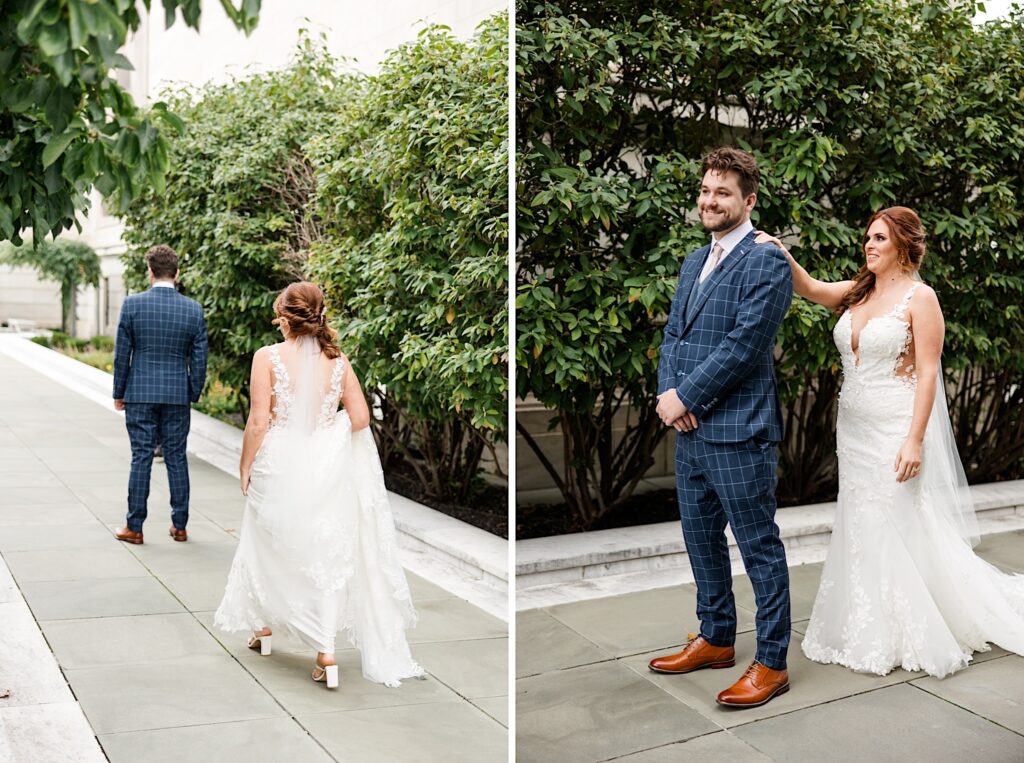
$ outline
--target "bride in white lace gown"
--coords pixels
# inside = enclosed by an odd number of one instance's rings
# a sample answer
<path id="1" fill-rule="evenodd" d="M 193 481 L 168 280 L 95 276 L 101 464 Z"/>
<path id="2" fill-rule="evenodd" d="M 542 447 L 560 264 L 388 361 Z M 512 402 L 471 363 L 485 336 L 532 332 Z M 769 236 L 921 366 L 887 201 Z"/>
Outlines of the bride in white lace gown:
<path id="1" fill-rule="evenodd" d="M 322 291 L 314 284 L 303 282 L 288 286 L 273 305 L 285 342 L 258 350 L 252 364 L 251 409 L 244 436 L 240 470 L 242 492 L 247 496 L 238 546 L 214 624 L 224 631 L 253 633 L 248 646 L 270 655 L 271 633 L 282 629 L 318 652 L 312 678 L 334 689 L 338 684 L 338 669 L 334 659 L 336 633 L 342 632 L 361 653 L 363 676 L 372 681 L 396 687 L 402 678 L 424 675 L 412 657 L 404 632 L 417 620 L 404 573 L 399 561 L 393 521 L 374 440 L 369 429 L 369 411 L 358 380 L 334 342 L 334 333 L 324 320 Z"/>
<path id="2" fill-rule="evenodd" d="M 1024 575 L 1007 575 L 973 553 L 978 531 L 949 422 L 939 363 L 945 326 L 935 292 L 919 280 L 918 271 L 924 256 L 924 230 L 915 212 L 898 206 L 873 215 L 863 242 L 866 262 L 854 280 L 830 284 L 812 278 L 788 253 L 797 294 L 842 313 L 832 333 L 842 359 L 843 376 L 837 423 L 839 493 L 834 528 L 811 618 L 801 648 L 813 662 L 841 664 L 856 671 L 884 675 L 897 667 L 943 677 L 967 665 L 975 651 L 988 651 L 988 641 L 1024 655 Z M 786 251 L 778 240 L 761 233 L 760 241 L 773 241 Z"/>

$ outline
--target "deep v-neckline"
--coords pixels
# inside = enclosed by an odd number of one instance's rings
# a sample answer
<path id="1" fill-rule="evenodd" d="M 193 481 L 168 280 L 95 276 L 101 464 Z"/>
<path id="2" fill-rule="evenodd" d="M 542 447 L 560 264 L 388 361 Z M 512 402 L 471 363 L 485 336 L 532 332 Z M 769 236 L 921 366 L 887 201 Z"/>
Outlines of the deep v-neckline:
<path id="1" fill-rule="evenodd" d="M 887 311 L 879 315 L 868 318 L 858 332 L 855 328 L 854 317 L 855 310 L 852 306 L 847 311 L 850 317 L 850 348 L 854 358 L 854 367 L 859 369 L 860 353 L 860 341 L 864 332 L 871 323 L 876 320 L 889 317 L 894 318 L 908 324 L 907 320 L 895 314 L 901 307 L 905 309 L 908 298 L 916 289 L 919 284 L 913 283 L 908 289 Z"/>

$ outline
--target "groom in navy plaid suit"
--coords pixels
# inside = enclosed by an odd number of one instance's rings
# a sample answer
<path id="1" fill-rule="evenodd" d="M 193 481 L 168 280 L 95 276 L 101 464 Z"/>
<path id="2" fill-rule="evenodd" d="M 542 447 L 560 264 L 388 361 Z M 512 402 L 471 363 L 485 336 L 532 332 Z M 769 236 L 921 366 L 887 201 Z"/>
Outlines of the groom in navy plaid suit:
<path id="1" fill-rule="evenodd" d="M 143 543 L 143 523 L 146 519 L 152 462 L 157 444 L 161 443 L 168 476 L 172 523 L 168 534 L 176 541 L 186 541 L 189 500 L 189 479 L 186 452 L 187 437 L 190 426 L 190 404 L 198 401 L 205 383 L 208 345 L 206 327 L 201 307 L 197 302 L 178 293 L 174 286 L 178 273 L 178 256 L 168 245 L 158 245 L 147 251 L 146 258 L 151 288 L 145 292 L 127 297 L 122 305 L 115 348 L 113 393 L 115 408 L 124 411 L 132 452 L 126 525 L 114 533 L 119 540 L 135 544 Z"/>
<path id="2" fill-rule="evenodd" d="M 665 673 L 685 673 L 702 668 L 728 668 L 735 664 L 734 644 L 737 622 L 725 528 L 730 525 L 756 596 L 757 651 L 755 660 L 735 684 L 718 695 L 719 704 L 737 707 L 759 706 L 789 689 L 786 656 L 790 632 L 789 578 L 784 548 L 774 519 L 777 453 L 783 430 L 773 365 L 776 333 L 792 299 L 792 274 L 785 255 L 772 244 L 757 244 L 750 214 L 756 200 L 760 172 L 752 155 L 734 148 L 719 148 L 703 159 L 699 209 L 702 224 L 712 235 L 710 243 L 684 259 L 664 334 L 658 374 L 658 413 L 666 425 L 677 429 L 676 460 L 677 491 L 685 543 L 695 578 L 700 635 L 693 636 L 680 653 L 651 660 L 650 669 Z"/>

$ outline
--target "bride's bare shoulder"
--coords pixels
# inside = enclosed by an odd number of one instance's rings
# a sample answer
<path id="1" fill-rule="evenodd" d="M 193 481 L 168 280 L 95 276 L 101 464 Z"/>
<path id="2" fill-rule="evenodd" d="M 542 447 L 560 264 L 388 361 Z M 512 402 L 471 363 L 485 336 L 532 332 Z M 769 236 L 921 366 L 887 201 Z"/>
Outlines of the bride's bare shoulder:
<path id="1" fill-rule="evenodd" d="M 253 363 L 255 364 L 259 363 L 262 364 L 269 363 L 271 351 L 280 347 L 280 344 L 264 345 L 257 349 L 253 355 Z"/>
<path id="2" fill-rule="evenodd" d="M 926 283 L 921 282 L 914 291 L 911 296 L 910 303 L 911 307 L 918 305 L 924 306 L 929 305 L 938 306 L 938 298 L 934 289 Z"/>
<path id="3" fill-rule="evenodd" d="M 938 297 L 934 289 L 925 283 L 921 283 L 914 291 L 909 301 L 909 311 L 911 320 L 932 319 L 942 320 L 942 312 Z"/>

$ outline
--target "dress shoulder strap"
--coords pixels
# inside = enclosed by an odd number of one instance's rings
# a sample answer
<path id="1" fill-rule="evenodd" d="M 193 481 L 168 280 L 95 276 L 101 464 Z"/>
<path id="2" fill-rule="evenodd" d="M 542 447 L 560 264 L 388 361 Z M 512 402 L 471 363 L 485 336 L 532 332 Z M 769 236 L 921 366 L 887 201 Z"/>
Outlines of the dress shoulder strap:
<path id="1" fill-rule="evenodd" d="M 268 350 L 272 365 L 272 369 L 276 378 L 281 379 L 286 377 L 287 373 L 279 353 L 277 345 L 269 345 Z"/>
<path id="2" fill-rule="evenodd" d="M 897 303 L 893 306 L 891 313 L 894 317 L 901 318 L 903 317 L 915 292 L 922 283 L 919 281 L 914 283 Z"/>
<path id="3" fill-rule="evenodd" d="M 332 392 L 336 392 L 337 397 L 340 399 L 343 394 L 343 390 L 341 382 L 345 365 L 344 360 L 340 357 L 335 360 L 334 367 L 332 371 L 331 382 L 331 388 Z"/>

